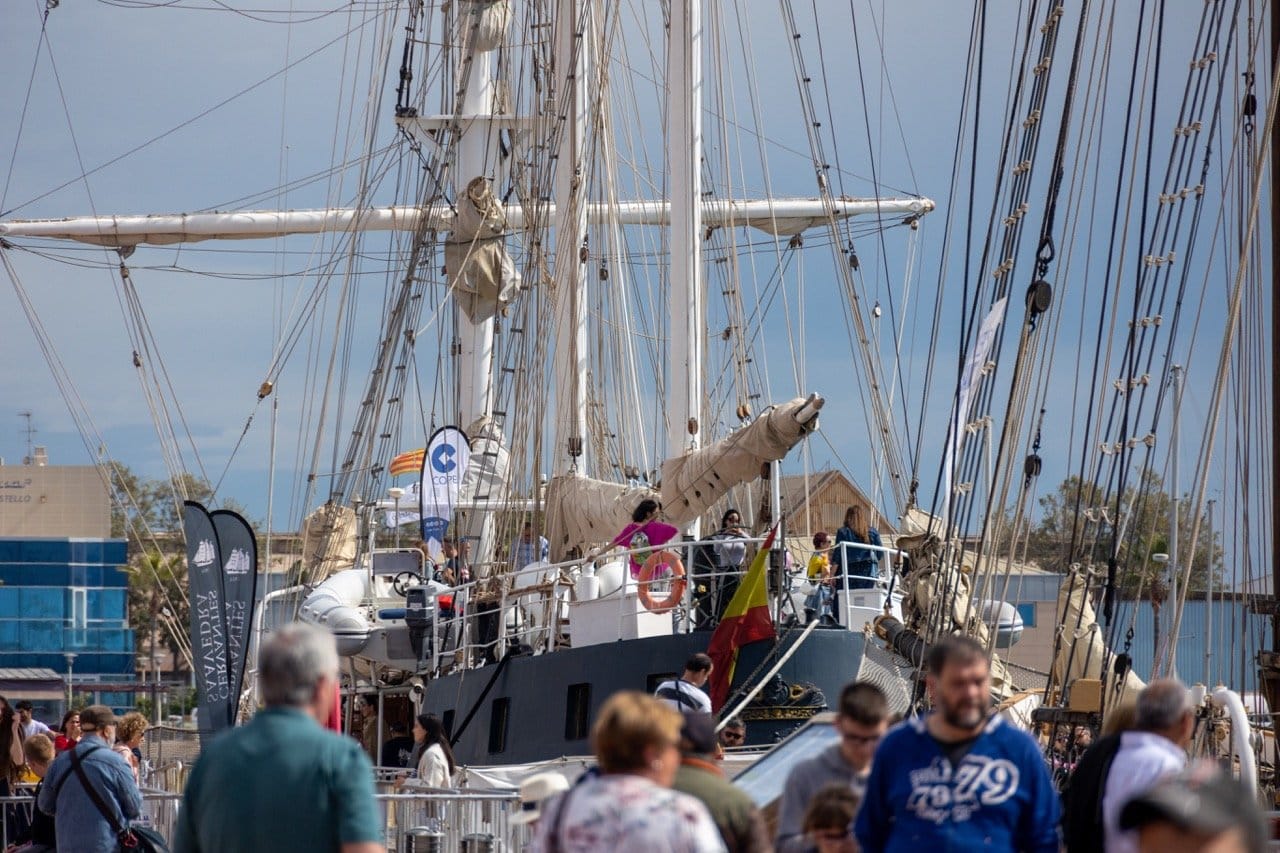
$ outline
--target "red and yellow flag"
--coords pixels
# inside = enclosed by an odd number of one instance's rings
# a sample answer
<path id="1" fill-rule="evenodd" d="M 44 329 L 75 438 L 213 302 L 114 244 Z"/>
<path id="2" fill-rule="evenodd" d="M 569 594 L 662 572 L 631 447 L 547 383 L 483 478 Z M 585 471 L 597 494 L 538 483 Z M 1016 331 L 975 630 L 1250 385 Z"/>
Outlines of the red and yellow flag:
<path id="1" fill-rule="evenodd" d="M 418 449 L 402 453 L 394 457 L 389 464 L 388 471 L 393 476 L 406 473 L 416 473 L 421 471 L 425 452 L 425 448 Z"/>
<path id="2" fill-rule="evenodd" d="M 768 535 L 738 587 L 709 643 L 708 654 L 713 660 L 713 668 L 710 680 L 710 695 L 714 710 L 719 711 L 727 700 L 734 673 L 739 650 L 744 644 L 776 637 L 768 602 L 766 569 L 770 550 L 778 529 L 776 524 Z"/>

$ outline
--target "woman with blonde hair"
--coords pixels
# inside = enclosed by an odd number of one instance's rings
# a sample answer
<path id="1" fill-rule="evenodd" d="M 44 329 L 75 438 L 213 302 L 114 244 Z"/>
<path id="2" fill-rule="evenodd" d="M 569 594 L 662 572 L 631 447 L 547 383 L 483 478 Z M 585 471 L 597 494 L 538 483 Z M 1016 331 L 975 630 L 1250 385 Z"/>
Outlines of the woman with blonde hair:
<path id="1" fill-rule="evenodd" d="M 872 588 L 878 575 L 879 551 L 860 546 L 870 545 L 878 548 L 882 544 L 878 531 L 866 523 L 862 506 L 854 505 L 847 508 L 842 527 L 837 530 L 833 563 L 841 569 L 837 573 L 837 588 L 860 589 Z"/>
<path id="2" fill-rule="evenodd" d="M 680 763 L 679 743 L 683 719 L 679 713 L 648 694 L 625 690 L 610 696 L 600 710 L 592 730 L 592 743 L 600 772 L 586 776 L 577 785 L 544 807 L 536 838 L 528 849 L 548 853 L 584 853 L 604 849 L 615 853 L 647 853 L 658 850 L 686 853 L 713 853 L 724 850 L 722 838 L 705 807 L 698 799 L 669 789 Z"/>
<path id="3" fill-rule="evenodd" d="M 138 712 L 134 711 L 124 715 L 118 722 L 113 750 L 124 758 L 132 770 L 135 784 L 140 784 L 140 762 L 135 750 L 139 749 L 148 726 L 145 716 Z"/>

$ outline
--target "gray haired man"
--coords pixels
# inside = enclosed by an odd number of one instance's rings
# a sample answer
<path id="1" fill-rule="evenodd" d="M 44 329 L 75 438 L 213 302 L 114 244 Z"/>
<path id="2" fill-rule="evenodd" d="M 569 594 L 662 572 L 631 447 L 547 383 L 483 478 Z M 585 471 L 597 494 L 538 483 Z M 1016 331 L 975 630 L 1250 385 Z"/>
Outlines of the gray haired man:
<path id="1" fill-rule="evenodd" d="M 277 632 L 265 642 L 260 655 L 258 677 L 264 707 L 248 725 L 228 731 L 204 750 L 187 781 L 174 842 L 175 853 L 233 850 L 249 853 L 257 851 L 327 850 L 345 853 L 373 853 L 384 850 L 384 832 L 375 803 L 371 763 L 357 741 L 322 728 L 336 700 L 339 664 L 332 636 L 320 628 L 295 622 Z"/>
<path id="2" fill-rule="evenodd" d="M 1119 818 L 1126 803 L 1149 790 L 1164 778 L 1173 775 L 1185 767 L 1187 759 L 1186 751 L 1194 730 L 1194 711 L 1189 690 L 1175 678 L 1152 681 L 1137 697 L 1135 731 L 1125 731 L 1107 776 L 1102 803 L 1105 849 L 1106 853 L 1136 853 L 1138 846 L 1137 833 L 1121 829 Z"/>

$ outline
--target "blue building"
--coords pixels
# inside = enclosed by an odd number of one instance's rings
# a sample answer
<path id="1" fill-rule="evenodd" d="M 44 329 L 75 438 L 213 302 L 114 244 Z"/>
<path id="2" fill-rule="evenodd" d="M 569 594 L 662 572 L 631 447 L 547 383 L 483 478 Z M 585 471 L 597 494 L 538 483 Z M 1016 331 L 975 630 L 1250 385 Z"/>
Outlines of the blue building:
<path id="1" fill-rule="evenodd" d="M 0 537 L 0 668 L 45 667 L 64 674 L 68 668 L 67 653 L 75 653 L 73 670 L 76 681 L 132 681 L 135 677 L 135 636 L 128 623 L 128 576 L 123 568 L 126 562 L 125 540 L 97 538 L 32 538 Z"/>

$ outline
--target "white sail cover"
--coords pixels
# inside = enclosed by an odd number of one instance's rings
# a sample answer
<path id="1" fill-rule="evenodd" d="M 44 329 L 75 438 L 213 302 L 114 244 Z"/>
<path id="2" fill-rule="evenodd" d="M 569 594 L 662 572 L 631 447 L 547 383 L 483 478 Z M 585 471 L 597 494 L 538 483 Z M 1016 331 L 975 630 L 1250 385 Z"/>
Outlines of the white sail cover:
<path id="1" fill-rule="evenodd" d="M 463 198 L 459 200 L 454 228 L 445 245 L 445 262 L 451 288 L 455 291 L 456 300 L 473 323 L 492 318 L 501 307 L 510 303 L 519 288 L 520 275 L 503 242 L 507 224 L 503 209 L 494 196 L 488 178 L 476 177 L 469 182 Z"/>
<path id="2" fill-rule="evenodd" d="M 573 547 L 585 547 L 611 541 L 632 519 L 632 514 L 638 504 L 645 499 L 659 500 L 658 493 L 646 487 L 626 485 L 595 480 L 575 473 L 553 477 L 547 486 L 545 508 L 547 537 L 554 554 L 561 555 Z"/>
<path id="3" fill-rule="evenodd" d="M 457 503 L 469 508 L 457 512 L 455 526 L 457 535 L 479 543 L 477 552 L 488 553 L 493 543 L 482 538 L 486 535 L 485 517 L 491 518 L 495 510 L 504 506 L 507 490 L 506 484 L 509 467 L 509 452 L 503 444 L 501 432 L 490 417 L 481 417 L 468 427 L 471 451 L 470 462 L 462 481 Z M 489 575 L 488 563 L 478 563 L 472 566 L 479 579 Z"/>
<path id="4" fill-rule="evenodd" d="M 470 46 L 470 50 L 487 52 L 496 50 L 502 47 L 511 24 L 512 14 L 509 0 L 464 0 L 458 5 L 462 15 L 459 22 L 463 33 L 470 34 L 474 40 Z"/>
<path id="5" fill-rule="evenodd" d="M 1094 608 L 1087 598 L 1088 582 L 1087 569 L 1075 568 L 1068 574 L 1060 588 L 1057 607 L 1061 639 L 1052 667 L 1051 682 L 1059 690 L 1069 690 L 1072 683 L 1079 678 L 1102 679 L 1104 683 L 1105 706 L 1110 708 L 1136 701 L 1136 696 L 1146 685 L 1130 668 L 1127 672 L 1118 697 L 1115 693 L 1117 675 L 1109 664 L 1115 657 L 1108 653 L 1102 629 L 1097 623 Z"/>
<path id="6" fill-rule="evenodd" d="M 310 583 L 326 578 L 337 571 L 350 568 L 354 562 L 356 554 L 356 519 L 354 511 L 348 506 L 326 503 L 309 514 L 304 521 L 302 534 L 304 577 Z"/>
<path id="7" fill-rule="evenodd" d="M 733 487 L 759 477 L 762 465 L 780 459 L 805 436 L 816 428 L 820 398 L 798 398 L 767 410 L 753 422 L 715 443 L 680 457 L 667 460 L 662 467 L 661 496 L 664 519 L 681 527 L 701 516 Z"/>

